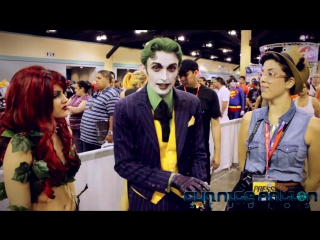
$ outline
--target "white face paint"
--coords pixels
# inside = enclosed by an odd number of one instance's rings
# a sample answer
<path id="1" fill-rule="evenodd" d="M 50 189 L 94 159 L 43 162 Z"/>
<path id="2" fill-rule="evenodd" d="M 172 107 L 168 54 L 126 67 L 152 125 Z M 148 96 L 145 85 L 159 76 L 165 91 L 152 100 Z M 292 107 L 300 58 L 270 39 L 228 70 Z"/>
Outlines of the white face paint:
<path id="1" fill-rule="evenodd" d="M 178 73 L 178 63 L 179 61 L 175 53 L 169 53 L 162 51 L 157 51 L 153 59 L 149 58 L 147 61 L 147 73 L 149 77 L 148 84 L 156 93 L 162 97 L 165 97 L 170 91 L 175 81 L 176 77 Z"/>

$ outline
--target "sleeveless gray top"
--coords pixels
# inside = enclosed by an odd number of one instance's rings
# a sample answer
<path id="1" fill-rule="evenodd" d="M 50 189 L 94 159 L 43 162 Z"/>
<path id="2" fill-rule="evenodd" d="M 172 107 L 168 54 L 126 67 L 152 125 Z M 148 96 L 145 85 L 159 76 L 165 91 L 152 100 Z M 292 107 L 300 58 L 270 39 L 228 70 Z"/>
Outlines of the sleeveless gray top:
<path id="1" fill-rule="evenodd" d="M 279 119 L 279 127 L 283 121 L 287 124 L 291 119 L 291 122 L 286 131 L 280 143 L 274 152 L 270 160 L 269 177 L 273 178 L 279 181 L 287 181 L 302 182 L 303 178 L 303 173 L 304 163 L 307 157 L 308 146 L 305 141 L 305 134 L 312 115 L 307 113 L 297 107 L 292 100 L 290 109 Z M 248 134 L 247 143 L 246 143 L 248 151 L 245 169 L 252 172 L 259 172 L 263 175 L 265 173 L 266 163 L 266 153 L 264 132 L 265 130 L 265 122 L 270 123 L 268 119 L 268 107 L 264 107 L 253 111 Z M 248 139 L 253 131 L 254 127 L 259 120 L 263 120 L 262 121 L 251 143 L 248 146 Z"/>

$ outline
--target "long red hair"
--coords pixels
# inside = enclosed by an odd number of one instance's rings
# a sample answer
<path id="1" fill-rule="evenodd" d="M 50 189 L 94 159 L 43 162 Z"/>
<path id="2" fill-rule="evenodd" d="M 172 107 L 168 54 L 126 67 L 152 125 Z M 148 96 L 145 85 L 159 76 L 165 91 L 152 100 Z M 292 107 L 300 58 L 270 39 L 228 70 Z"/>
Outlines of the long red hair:
<path id="1" fill-rule="evenodd" d="M 59 119 L 54 119 L 53 114 L 54 84 L 59 85 L 65 91 L 67 87 L 66 78 L 58 72 L 47 69 L 41 66 L 31 66 L 20 70 L 15 74 L 10 82 L 5 98 L 6 106 L 5 110 L 0 117 L 0 136 L 6 128 L 16 133 L 30 133 L 30 131 L 38 131 L 43 133 L 43 136 L 38 138 L 39 139 L 35 144 L 35 156 L 36 160 L 44 160 L 48 165 L 50 178 L 48 178 L 43 182 L 42 191 L 52 200 L 55 196 L 52 187 L 58 187 L 65 177 L 66 171 L 68 176 L 74 176 L 80 167 L 80 162 L 77 155 L 73 156 L 69 153 L 73 144 L 72 136 L 70 132 L 65 118 Z M 63 153 L 68 164 L 64 165 L 58 157 L 54 148 L 52 136 L 56 130 L 63 147 Z M 0 167 L 2 164 L 7 147 L 0 147 Z M 0 142 L 9 142 L 10 138 L 0 137 Z"/>

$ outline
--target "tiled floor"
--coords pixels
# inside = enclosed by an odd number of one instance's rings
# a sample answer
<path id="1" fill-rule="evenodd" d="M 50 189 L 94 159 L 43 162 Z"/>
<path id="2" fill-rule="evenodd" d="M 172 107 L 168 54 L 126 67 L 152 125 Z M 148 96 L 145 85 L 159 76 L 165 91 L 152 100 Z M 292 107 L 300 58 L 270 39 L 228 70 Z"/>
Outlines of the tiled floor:
<path id="1" fill-rule="evenodd" d="M 236 166 L 230 170 L 224 170 L 220 171 L 217 173 L 212 174 L 211 185 L 211 187 L 212 191 L 216 192 L 223 191 L 232 191 L 232 190 L 238 181 L 239 180 L 240 172 L 239 168 Z M 226 204 L 227 203 L 220 201 L 222 202 L 219 202 L 213 203 L 213 211 L 224 211 Z M 320 200 L 319 198 L 318 202 L 314 202 L 312 199 L 310 205 L 312 211 L 320 211 Z M 320 189 L 316 192 L 318 193 L 318 197 L 320 198 Z"/>

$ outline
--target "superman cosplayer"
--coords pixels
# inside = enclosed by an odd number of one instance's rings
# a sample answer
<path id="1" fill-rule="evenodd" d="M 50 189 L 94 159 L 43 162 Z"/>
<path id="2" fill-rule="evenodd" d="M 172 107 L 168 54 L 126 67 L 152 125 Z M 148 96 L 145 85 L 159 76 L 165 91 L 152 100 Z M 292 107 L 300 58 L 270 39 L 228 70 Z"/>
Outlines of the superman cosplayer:
<path id="1" fill-rule="evenodd" d="M 207 159 L 204 140 L 200 101 L 196 96 L 173 88 L 179 67 L 182 61 L 182 53 L 180 45 L 176 42 L 168 38 L 155 38 L 146 45 L 141 54 L 141 61 L 145 67 L 149 78 L 147 85 L 140 90 L 118 101 L 115 106 L 114 119 L 114 141 L 115 171 L 123 178 L 127 180 L 128 206 L 128 211 L 193 211 L 189 203 L 183 200 L 183 192 L 190 191 L 203 192 L 211 189 L 205 182 L 207 178 Z"/>
<path id="2" fill-rule="evenodd" d="M 236 119 L 239 118 L 244 115 L 245 103 L 245 96 L 243 90 L 239 87 L 237 85 L 237 80 L 234 78 L 232 78 L 229 83 L 230 98 L 228 110 L 228 116 L 230 120 Z"/>

